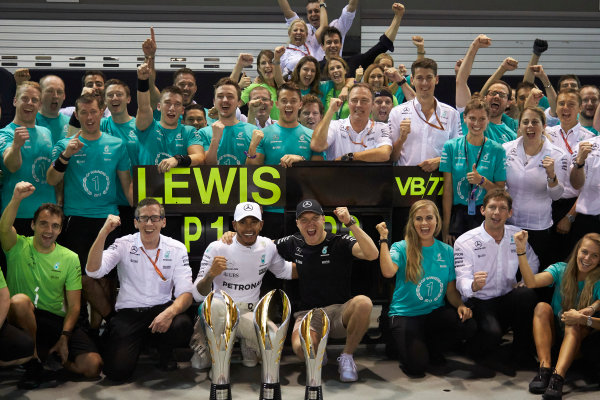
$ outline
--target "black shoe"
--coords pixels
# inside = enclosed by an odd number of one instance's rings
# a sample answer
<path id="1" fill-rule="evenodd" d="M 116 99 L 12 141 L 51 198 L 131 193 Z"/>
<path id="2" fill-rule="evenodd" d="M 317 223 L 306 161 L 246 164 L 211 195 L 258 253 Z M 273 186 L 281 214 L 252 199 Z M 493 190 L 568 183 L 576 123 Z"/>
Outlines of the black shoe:
<path id="1" fill-rule="evenodd" d="M 43 372 L 43 367 L 41 362 L 39 359 L 35 358 L 26 363 L 25 366 L 26 370 L 23 376 L 18 383 L 18 388 L 24 390 L 29 390 L 38 388 L 42 382 Z"/>
<path id="2" fill-rule="evenodd" d="M 540 367 L 538 373 L 529 384 L 529 389 L 530 393 L 537 394 L 543 394 L 546 390 L 548 386 L 552 372 L 551 368 Z"/>
<path id="3" fill-rule="evenodd" d="M 546 400 L 562 400 L 562 390 L 564 383 L 564 378 L 555 372 L 551 376 L 548 386 L 543 395 L 542 398 Z"/>

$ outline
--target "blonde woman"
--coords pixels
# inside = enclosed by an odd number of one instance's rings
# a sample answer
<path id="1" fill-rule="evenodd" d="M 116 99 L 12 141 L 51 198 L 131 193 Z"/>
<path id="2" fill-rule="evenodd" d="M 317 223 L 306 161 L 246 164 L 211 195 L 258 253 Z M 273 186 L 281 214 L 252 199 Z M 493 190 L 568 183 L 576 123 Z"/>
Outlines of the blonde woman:
<path id="1" fill-rule="evenodd" d="M 534 275 L 529 266 L 525 250 L 528 237 L 527 231 L 520 231 L 514 235 L 521 274 L 528 288 L 555 286 L 551 304 L 541 302 L 535 307 L 533 323 L 533 334 L 540 365 L 538 373 L 529 385 L 529 391 L 536 394 L 543 394 L 543 399 L 561 399 L 564 380 L 566 373 L 577 353 L 583 339 L 591 332 L 594 322 L 591 316 L 600 308 L 600 267 L 600 233 L 588 233 L 576 245 L 567 263 L 561 262 L 552 265 L 542 272 Z M 555 366 L 552 370 L 551 350 L 552 344 L 559 341 L 562 336 L 562 342 Z"/>
<path id="2" fill-rule="evenodd" d="M 447 342 L 470 338 L 476 331 L 471 309 L 465 306 L 456 287 L 453 251 L 452 247 L 436 239 L 441 229 L 441 219 L 437 206 L 430 200 L 419 200 L 411 207 L 405 231 L 405 239 L 388 247 L 388 230 L 384 221 L 376 226 L 380 236 L 380 265 L 383 276 L 387 278 L 396 277 L 396 285 L 390 306 L 389 316 L 391 333 L 403 371 L 411 377 L 418 377 L 423 375 L 428 364 L 434 364 L 443 360 L 442 349 Z"/>

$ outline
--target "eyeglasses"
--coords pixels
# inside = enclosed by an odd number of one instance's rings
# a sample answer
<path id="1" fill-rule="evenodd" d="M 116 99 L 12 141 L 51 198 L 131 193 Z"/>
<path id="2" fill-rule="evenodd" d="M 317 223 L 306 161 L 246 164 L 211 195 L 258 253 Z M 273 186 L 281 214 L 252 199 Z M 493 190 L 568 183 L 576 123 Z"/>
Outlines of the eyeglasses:
<path id="1" fill-rule="evenodd" d="M 508 97 L 508 94 L 503 92 L 497 91 L 489 91 L 488 94 L 489 95 L 492 97 L 498 96 L 499 98 L 504 99 Z"/>
<path id="2" fill-rule="evenodd" d="M 152 222 L 157 222 L 161 221 L 164 217 L 159 215 L 154 215 L 150 216 L 142 216 L 136 217 L 136 220 L 139 222 L 146 223 L 150 220 Z"/>

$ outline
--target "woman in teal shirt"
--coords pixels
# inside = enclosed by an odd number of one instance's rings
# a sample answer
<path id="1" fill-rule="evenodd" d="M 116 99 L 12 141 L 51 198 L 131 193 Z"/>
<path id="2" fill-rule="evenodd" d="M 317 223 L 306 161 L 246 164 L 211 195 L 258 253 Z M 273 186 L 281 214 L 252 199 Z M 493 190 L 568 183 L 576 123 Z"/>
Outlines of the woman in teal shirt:
<path id="1" fill-rule="evenodd" d="M 471 309 L 465 306 L 456 287 L 453 248 L 435 238 L 441 230 L 441 219 L 436 205 L 431 200 L 419 200 L 410 208 L 408 220 L 405 230 L 405 240 L 393 244 L 390 251 L 388 247 L 388 231 L 384 221 L 376 226 L 380 236 L 380 265 L 383 276 L 387 278 L 397 277 L 389 313 L 391 334 L 404 372 L 411 377 L 422 377 L 428 364 L 434 364 L 444 359 L 441 352 L 445 344 L 472 337 L 475 333 L 476 328 Z M 450 305 L 446 305 L 445 298 Z"/>
<path id="2" fill-rule="evenodd" d="M 578 352 L 581 344 L 591 331 L 592 317 L 600 307 L 600 239 L 600 233 L 588 233 L 577 243 L 567 263 L 561 262 L 552 265 L 542 272 L 534 275 L 529 266 L 525 252 L 528 236 L 528 232 L 523 230 L 514 235 L 520 270 L 525 284 L 530 288 L 551 286 L 555 287 L 551 305 L 543 302 L 538 303 L 534 311 L 533 326 L 533 335 L 540 364 L 538 373 L 529 384 L 529 392 L 537 394 L 544 394 L 543 399 L 561 399 L 564 380 L 567 371 Z M 551 369 L 551 349 L 553 342 L 563 335 L 560 328 L 564 328 L 564 334 L 555 368 Z"/>

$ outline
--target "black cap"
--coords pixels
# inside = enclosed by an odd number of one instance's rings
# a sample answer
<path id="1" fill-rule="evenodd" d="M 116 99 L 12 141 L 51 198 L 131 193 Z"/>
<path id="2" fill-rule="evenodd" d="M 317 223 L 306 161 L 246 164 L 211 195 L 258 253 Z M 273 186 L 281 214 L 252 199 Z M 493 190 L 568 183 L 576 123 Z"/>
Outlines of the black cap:
<path id="1" fill-rule="evenodd" d="M 321 205 L 316 200 L 312 199 L 302 200 L 297 206 L 296 211 L 296 220 L 305 212 L 312 212 L 320 215 L 324 215 Z"/>

